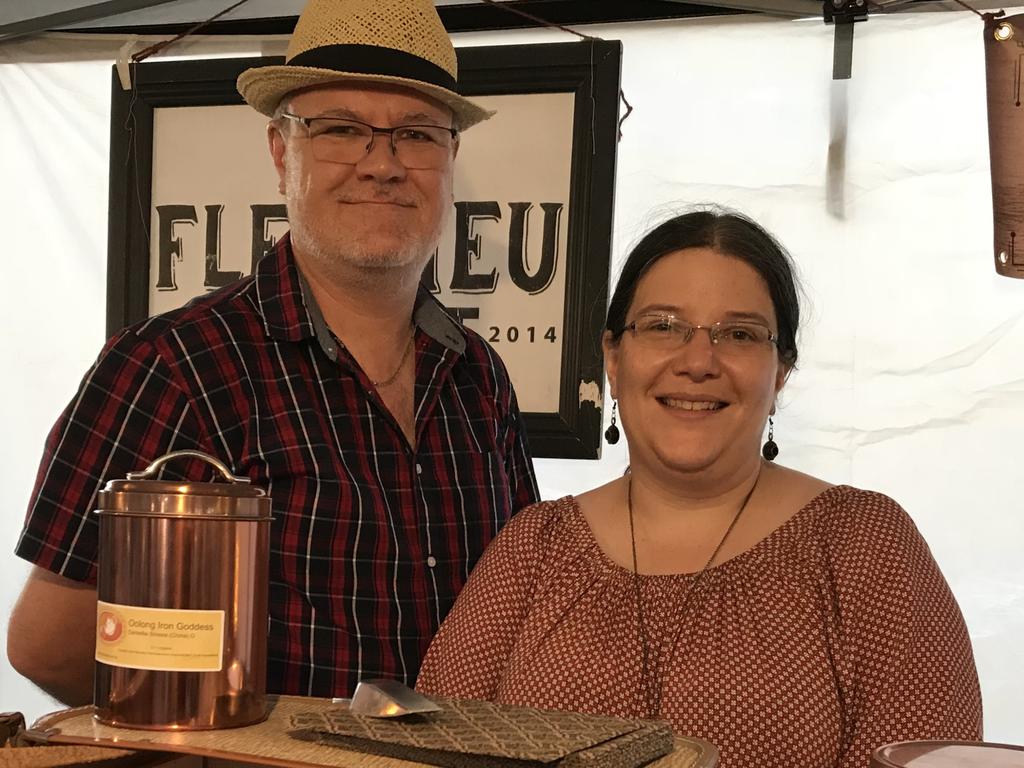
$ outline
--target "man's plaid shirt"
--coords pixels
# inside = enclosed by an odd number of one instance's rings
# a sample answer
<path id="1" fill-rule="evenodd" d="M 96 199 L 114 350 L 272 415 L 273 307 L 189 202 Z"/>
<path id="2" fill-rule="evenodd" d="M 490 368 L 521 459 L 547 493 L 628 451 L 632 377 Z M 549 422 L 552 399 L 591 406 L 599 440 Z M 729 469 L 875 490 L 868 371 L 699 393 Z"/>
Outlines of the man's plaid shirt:
<path id="1" fill-rule="evenodd" d="M 171 450 L 193 448 L 214 456 L 270 493 L 272 504 L 268 689 L 273 692 L 322 696 L 348 696 L 360 678 L 393 677 L 413 685 L 423 653 L 483 550 L 513 512 L 537 500 L 538 494 L 514 393 L 504 364 L 480 337 L 454 322 L 430 295 L 421 293 L 416 310 L 415 446 L 410 445 L 359 366 L 330 334 L 295 267 L 287 237 L 244 280 L 122 331 L 109 341 L 48 437 L 17 555 L 74 580 L 95 582 L 97 549 L 96 494 L 108 480 L 121 478 Z M 166 467 L 165 476 L 212 480 L 208 465 L 186 461 Z"/>

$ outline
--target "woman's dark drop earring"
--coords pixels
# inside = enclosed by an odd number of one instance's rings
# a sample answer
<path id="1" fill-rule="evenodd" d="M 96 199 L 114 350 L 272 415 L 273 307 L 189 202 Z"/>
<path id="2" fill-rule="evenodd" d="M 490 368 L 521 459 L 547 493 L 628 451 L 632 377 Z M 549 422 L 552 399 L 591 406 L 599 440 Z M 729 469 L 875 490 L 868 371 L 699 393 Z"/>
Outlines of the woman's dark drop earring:
<path id="1" fill-rule="evenodd" d="M 778 446 L 773 439 L 774 435 L 773 428 L 773 420 L 770 415 L 768 422 L 769 424 L 768 437 L 762 448 L 762 456 L 768 461 L 773 461 L 778 456 L 779 450 Z"/>
<path id="2" fill-rule="evenodd" d="M 620 432 L 617 426 L 616 414 L 617 408 L 617 401 L 613 401 L 611 417 L 609 426 L 604 433 L 605 440 L 612 445 L 616 444 L 620 438 Z"/>

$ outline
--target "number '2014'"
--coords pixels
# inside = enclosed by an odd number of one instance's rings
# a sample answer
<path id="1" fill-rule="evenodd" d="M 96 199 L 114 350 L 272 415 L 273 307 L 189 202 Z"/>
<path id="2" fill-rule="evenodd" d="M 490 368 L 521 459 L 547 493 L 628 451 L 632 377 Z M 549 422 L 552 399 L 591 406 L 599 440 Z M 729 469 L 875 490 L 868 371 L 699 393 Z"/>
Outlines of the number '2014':
<path id="1" fill-rule="evenodd" d="M 556 340 L 555 326 L 550 327 L 540 336 L 538 336 L 538 331 L 535 327 L 531 326 L 524 329 L 521 336 L 519 328 L 515 326 L 510 326 L 504 329 L 497 326 L 489 326 L 488 342 L 497 342 L 506 341 L 512 343 L 516 343 L 521 340 L 530 343 L 535 343 L 539 338 L 554 344 Z"/>

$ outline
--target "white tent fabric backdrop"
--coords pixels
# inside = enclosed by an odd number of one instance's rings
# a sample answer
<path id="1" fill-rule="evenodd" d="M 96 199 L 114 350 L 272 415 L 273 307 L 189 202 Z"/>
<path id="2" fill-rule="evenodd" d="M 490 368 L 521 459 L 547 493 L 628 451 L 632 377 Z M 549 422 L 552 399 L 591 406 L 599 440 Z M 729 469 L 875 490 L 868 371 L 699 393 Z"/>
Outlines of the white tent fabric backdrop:
<path id="1" fill-rule="evenodd" d="M 834 87 L 831 81 L 832 29 L 819 21 L 782 21 L 749 16 L 585 28 L 586 33 L 623 40 L 623 90 L 635 110 L 625 123 L 618 156 L 613 277 L 631 243 L 660 218 L 693 202 L 710 201 L 741 209 L 765 224 L 790 248 L 803 274 L 806 298 L 800 369 L 791 377 L 775 422 L 782 463 L 834 482 L 881 490 L 903 503 L 924 534 L 963 608 L 973 640 L 985 700 L 987 740 L 1023 743 L 1024 666 L 1018 646 L 1024 634 L 1024 508 L 1024 282 L 997 277 L 992 266 L 989 182 L 981 22 L 967 12 L 876 17 L 857 25 L 852 82 Z M 46 433 L 104 340 L 110 66 L 123 40 L 49 36 L 0 46 L 0 205 L 5 223 L 0 350 L 6 373 L 0 384 L 0 422 L 5 436 L 0 464 L 0 567 L 0 633 L 28 567 L 12 555 Z M 590 488 L 622 472 L 627 458 L 621 442 L 598 461 L 539 460 L 539 480 L 546 499 Z M 843 211 L 828 212 L 826 174 L 832 98 L 846 97 L 849 113 Z M 7 666 L 0 661 L 0 710 L 21 709 L 32 718 L 57 706 Z M 281 42 L 207 38 L 171 49 L 177 55 L 248 55 L 281 52 Z M 458 46 L 569 40 L 563 33 L 526 31 L 457 36 Z"/>

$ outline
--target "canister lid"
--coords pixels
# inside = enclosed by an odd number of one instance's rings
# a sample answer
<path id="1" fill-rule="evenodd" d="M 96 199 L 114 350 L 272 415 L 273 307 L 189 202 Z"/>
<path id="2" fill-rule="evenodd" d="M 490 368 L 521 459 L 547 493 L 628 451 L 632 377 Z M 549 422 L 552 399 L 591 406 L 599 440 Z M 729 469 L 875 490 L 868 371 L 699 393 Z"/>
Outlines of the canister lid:
<path id="1" fill-rule="evenodd" d="M 253 520 L 270 520 L 270 499 L 263 489 L 252 486 L 248 478 L 234 476 L 228 467 L 216 458 L 196 450 L 181 450 L 169 453 L 153 461 L 144 471 L 128 473 L 127 479 L 109 481 L 99 495 L 99 508 L 95 511 L 101 515 L 145 515 L 175 517 L 195 516 Z M 226 482 L 177 481 L 152 479 L 166 462 L 182 457 L 190 457 L 204 461 L 215 467 Z"/>

